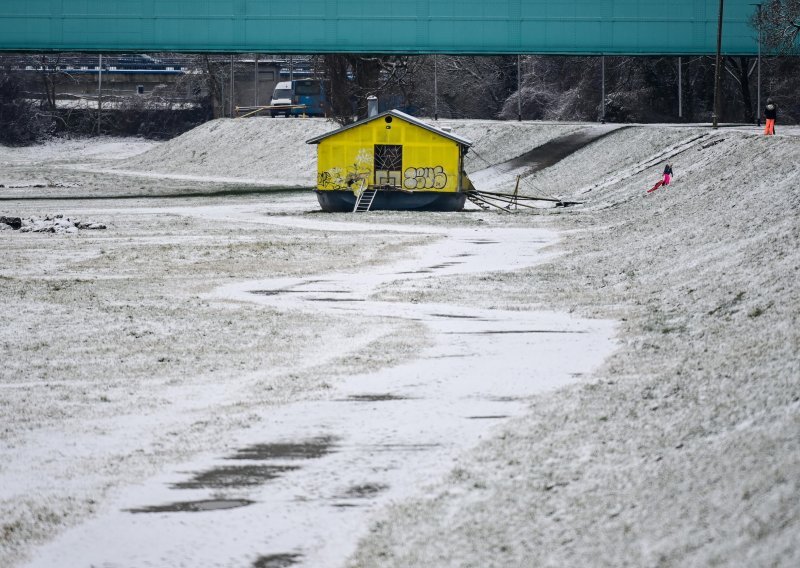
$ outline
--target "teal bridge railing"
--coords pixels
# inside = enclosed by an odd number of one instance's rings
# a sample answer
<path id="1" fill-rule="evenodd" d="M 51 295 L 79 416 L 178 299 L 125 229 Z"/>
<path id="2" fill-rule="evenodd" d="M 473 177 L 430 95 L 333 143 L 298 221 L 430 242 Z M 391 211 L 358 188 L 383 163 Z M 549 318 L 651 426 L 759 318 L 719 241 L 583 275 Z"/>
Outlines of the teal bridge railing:
<path id="1" fill-rule="evenodd" d="M 715 53 L 719 0 L 247 0 L 0 0 L 0 51 L 169 52 L 355 53 L 541 54 L 676 55 Z M 754 55 L 757 51 L 757 33 L 749 23 L 755 10 L 754 0 L 725 0 L 722 52 L 731 55 Z"/>

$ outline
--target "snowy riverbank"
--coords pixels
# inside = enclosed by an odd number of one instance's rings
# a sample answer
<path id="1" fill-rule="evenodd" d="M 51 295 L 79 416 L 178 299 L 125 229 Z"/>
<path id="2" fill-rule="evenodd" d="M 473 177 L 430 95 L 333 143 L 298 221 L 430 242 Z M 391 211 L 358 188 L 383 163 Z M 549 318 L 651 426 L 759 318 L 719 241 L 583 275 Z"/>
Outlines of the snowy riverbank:
<path id="1" fill-rule="evenodd" d="M 298 310 L 212 294 L 238 282 L 268 278 L 303 279 L 326 273 L 369 272 L 394 262 L 412 262 L 433 235 L 472 231 L 478 241 L 497 231 L 559 231 L 561 239 L 540 262 L 475 273 L 445 269 L 375 284 L 366 297 L 372 302 L 453 310 L 455 315 L 553 310 L 618 322 L 617 350 L 596 372 L 570 377 L 576 383 L 544 394 L 527 394 L 517 413 L 488 409 L 499 417 L 474 448 L 440 456 L 436 474 L 387 507 L 379 471 L 355 502 L 370 514 L 349 566 L 490 566 L 795 565 L 800 561 L 798 487 L 800 476 L 800 292 L 796 283 L 800 269 L 800 137 L 765 138 L 746 131 L 692 127 L 629 127 L 612 133 L 522 183 L 522 191 L 574 197 L 586 205 L 507 215 L 476 211 L 453 214 L 376 213 L 360 217 L 318 214 L 313 193 L 158 199 L 163 195 L 230 189 L 229 176 L 262 184 L 307 183 L 302 153 L 312 121 L 215 122 L 165 144 L 101 140 L 114 160 L 86 143 L 21 150 L 0 149 L 0 214 L 34 218 L 57 214 L 104 223 L 107 230 L 52 235 L 1 231 L 0 307 L 16 316 L 2 329 L 0 499 L 5 514 L 0 535 L 0 565 L 16 566 L 91 519 L 114 513 L 121 498 L 161 477 L 180 483 L 178 467 L 202 456 L 229 454 L 262 431 L 291 403 L 316 404 L 352 377 L 417 365 L 434 332 L 424 322 L 355 310 Z M 481 140 L 477 153 L 495 164 L 584 125 L 464 123 L 458 133 Z M 300 546 L 248 556 L 250 562 L 319 560 Z M 287 150 L 270 150 L 283 159 L 265 167 L 258 144 L 274 130 Z M 675 164 L 675 184 L 647 195 L 666 159 Z M 189 150 L 227 148 L 227 159 L 205 166 Z M 225 511 L 210 511 L 186 519 L 208 519 L 227 543 Z M 216 490 L 221 498 L 246 500 L 260 494 L 241 487 Z M 185 559 L 176 541 L 165 566 Z M 407 400 L 372 401 L 376 412 Z M 509 341 L 507 357 L 519 357 L 519 346 Z M 346 353 L 329 352 L 330 345 L 347 345 Z M 250 142 L 236 145 L 238 127 Z M 52 200 L 72 195 L 104 199 Z M 531 377 L 543 370 L 532 357 Z M 168 170 L 187 179 L 159 177 Z"/>

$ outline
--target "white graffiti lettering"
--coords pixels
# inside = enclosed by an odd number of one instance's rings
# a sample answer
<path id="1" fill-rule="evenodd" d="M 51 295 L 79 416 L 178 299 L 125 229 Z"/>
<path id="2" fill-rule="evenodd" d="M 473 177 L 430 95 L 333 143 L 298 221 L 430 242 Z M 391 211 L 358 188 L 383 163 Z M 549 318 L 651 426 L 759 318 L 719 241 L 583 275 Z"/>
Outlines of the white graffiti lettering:
<path id="1" fill-rule="evenodd" d="M 432 168 L 421 168 L 409 167 L 404 172 L 403 186 L 407 189 L 441 189 L 445 187 L 447 183 L 447 176 L 442 166 L 437 166 Z"/>

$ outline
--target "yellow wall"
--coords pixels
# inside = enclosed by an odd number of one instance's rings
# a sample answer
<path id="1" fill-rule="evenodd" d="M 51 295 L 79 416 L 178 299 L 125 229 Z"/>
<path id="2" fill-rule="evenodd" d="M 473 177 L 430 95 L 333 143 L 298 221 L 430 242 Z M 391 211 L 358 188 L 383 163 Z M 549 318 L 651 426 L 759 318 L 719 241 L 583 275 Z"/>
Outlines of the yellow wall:
<path id="1" fill-rule="evenodd" d="M 402 145 L 402 185 L 405 190 L 421 191 L 458 192 L 460 148 L 457 142 L 393 116 L 391 123 L 385 123 L 385 116 L 326 138 L 318 144 L 318 169 L 317 190 L 358 189 L 362 176 L 370 186 L 375 183 L 374 169 L 374 144 Z M 349 180 L 356 180 L 351 186 L 346 185 Z"/>

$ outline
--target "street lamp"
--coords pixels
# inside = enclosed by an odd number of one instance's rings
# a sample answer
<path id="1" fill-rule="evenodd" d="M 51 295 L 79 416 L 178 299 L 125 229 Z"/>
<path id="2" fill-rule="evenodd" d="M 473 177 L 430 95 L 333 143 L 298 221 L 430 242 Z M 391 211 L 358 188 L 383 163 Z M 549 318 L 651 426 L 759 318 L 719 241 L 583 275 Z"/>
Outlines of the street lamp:
<path id="1" fill-rule="evenodd" d="M 724 0 L 720 0 L 719 5 L 719 13 L 717 39 L 717 44 L 715 70 L 714 104 L 713 115 L 713 127 L 715 130 L 718 126 L 720 98 L 720 82 L 721 50 L 722 36 L 723 18 Z"/>

